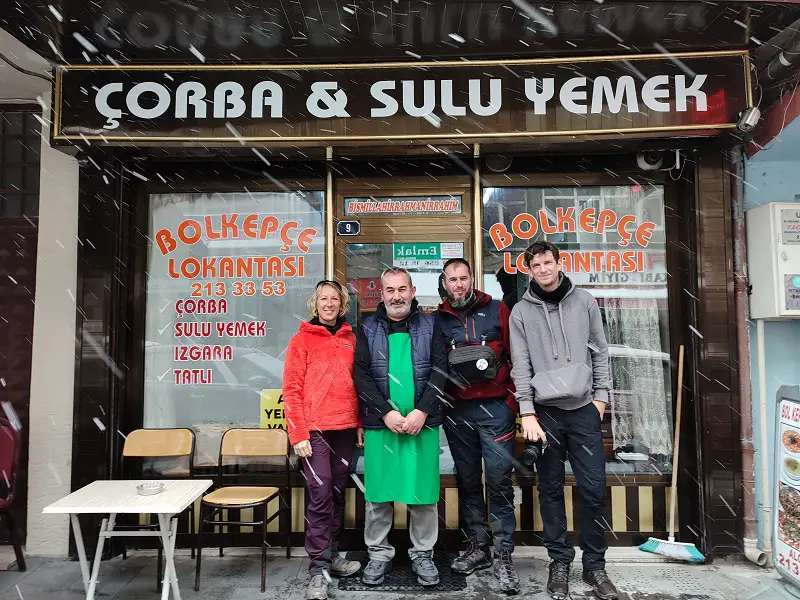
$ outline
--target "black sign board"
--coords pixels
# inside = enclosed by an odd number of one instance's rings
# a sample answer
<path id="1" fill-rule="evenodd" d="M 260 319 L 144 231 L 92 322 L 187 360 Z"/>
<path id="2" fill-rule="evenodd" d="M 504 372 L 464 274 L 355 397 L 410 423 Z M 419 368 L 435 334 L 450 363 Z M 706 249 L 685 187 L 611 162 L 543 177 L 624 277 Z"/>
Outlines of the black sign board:
<path id="1" fill-rule="evenodd" d="M 337 234 L 340 236 L 356 236 L 360 235 L 360 222 L 355 220 L 349 220 L 345 221 L 337 221 Z"/>
<path id="2" fill-rule="evenodd" d="M 747 52 L 728 52 L 532 60 L 432 62 L 330 65 L 196 65 L 109 67 L 71 66 L 56 71 L 54 140 L 97 140 L 107 143 L 177 142 L 303 144 L 382 141 L 427 143 L 431 141 L 506 140 L 569 135 L 706 133 L 735 126 L 739 112 L 751 104 Z"/>

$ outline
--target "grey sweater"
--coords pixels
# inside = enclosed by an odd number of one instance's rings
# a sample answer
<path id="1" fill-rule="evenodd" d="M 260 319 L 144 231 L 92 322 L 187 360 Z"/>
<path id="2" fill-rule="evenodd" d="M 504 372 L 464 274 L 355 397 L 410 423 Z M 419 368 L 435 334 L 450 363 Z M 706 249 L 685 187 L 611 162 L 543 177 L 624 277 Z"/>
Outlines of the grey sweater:
<path id="1" fill-rule="evenodd" d="M 559 304 L 546 303 L 529 289 L 514 307 L 510 317 L 510 336 L 512 368 L 511 372 L 522 415 L 535 414 L 535 404 L 557 407 L 568 410 L 579 409 L 594 400 L 607 402 L 611 384 L 608 349 L 598 304 L 594 297 L 586 291 L 572 286 Z"/>

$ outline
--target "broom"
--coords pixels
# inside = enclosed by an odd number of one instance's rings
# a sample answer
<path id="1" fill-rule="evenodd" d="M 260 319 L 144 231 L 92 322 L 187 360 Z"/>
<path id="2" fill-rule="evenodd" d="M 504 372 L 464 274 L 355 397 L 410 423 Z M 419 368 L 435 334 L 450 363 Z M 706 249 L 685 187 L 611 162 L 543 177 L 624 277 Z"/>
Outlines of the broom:
<path id="1" fill-rule="evenodd" d="M 676 419 L 673 448 L 671 494 L 669 533 L 668 541 L 655 538 L 650 538 L 638 548 L 643 551 L 661 555 L 675 559 L 698 563 L 706 561 L 704 555 L 691 543 L 675 542 L 675 523 L 678 465 L 680 439 L 682 396 L 684 365 L 684 348 L 682 344 L 679 349 L 678 382 L 677 390 Z"/>

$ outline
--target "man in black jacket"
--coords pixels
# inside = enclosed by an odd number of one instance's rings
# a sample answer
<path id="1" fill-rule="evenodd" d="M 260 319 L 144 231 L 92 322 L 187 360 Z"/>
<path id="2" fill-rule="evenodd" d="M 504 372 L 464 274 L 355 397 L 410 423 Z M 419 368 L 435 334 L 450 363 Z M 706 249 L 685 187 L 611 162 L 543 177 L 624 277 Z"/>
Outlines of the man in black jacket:
<path id="1" fill-rule="evenodd" d="M 360 401 L 365 432 L 364 447 L 365 495 L 366 502 L 365 539 L 370 559 L 362 575 L 363 582 L 372 586 L 382 583 L 391 566 L 395 551 L 388 539 L 394 519 L 393 502 L 401 502 L 409 506 L 412 569 L 423 586 L 439 584 L 439 573 L 433 562 L 433 548 L 438 536 L 440 426 L 442 421 L 441 396 L 446 379 L 447 363 L 444 341 L 434 333 L 434 319 L 418 309 L 411 277 L 405 269 L 389 268 L 381 276 L 382 301 L 374 315 L 367 318 L 357 333 L 354 369 L 354 378 Z"/>

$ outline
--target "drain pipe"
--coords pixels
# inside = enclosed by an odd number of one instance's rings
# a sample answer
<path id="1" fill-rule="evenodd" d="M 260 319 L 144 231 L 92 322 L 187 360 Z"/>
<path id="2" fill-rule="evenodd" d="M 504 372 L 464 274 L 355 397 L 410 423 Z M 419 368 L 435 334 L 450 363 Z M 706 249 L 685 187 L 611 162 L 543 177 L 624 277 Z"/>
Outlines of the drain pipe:
<path id="1" fill-rule="evenodd" d="M 744 161 L 741 147 L 730 150 L 731 186 L 731 194 L 733 218 L 734 283 L 737 345 L 739 368 L 738 386 L 740 405 L 740 437 L 742 461 L 742 479 L 744 514 L 744 532 L 743 549 L 745 557 L 760 566 L 767 565 L 768 553 L 758 548 L 756 525 L 756 512 L 752 410 L 751 373 L 748 304 L 747 252 L 744 210 Z"/>

